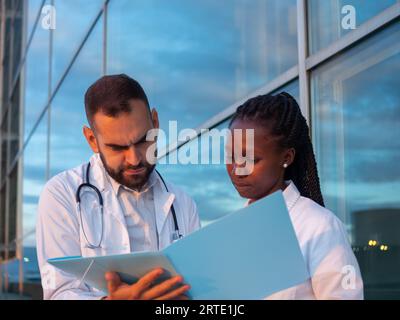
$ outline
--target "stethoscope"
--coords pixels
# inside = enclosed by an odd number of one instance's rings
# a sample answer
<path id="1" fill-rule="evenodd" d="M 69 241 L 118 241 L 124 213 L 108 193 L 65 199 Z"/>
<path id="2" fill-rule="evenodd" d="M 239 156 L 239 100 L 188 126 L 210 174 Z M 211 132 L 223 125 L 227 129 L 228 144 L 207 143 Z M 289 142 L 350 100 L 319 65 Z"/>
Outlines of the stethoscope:
<path id="1" fill-rule="evenodd" d="M 103 209 L 104 205 L 103 198 L 100 191 L 97 187 L 90 183 L 89 175 L 90 171 L 90 161 L 87 166 L 86 173 L 86 181 L 79 185 L 76 192 L 76 197 L 77 207 L 80 218 L 81 225 L 84 237 L 87 243 L 87 247 L 91 249 L 101 248 L 101 244 L 103 239 L 104 230 Z M 98 244 L 94 244 L 90 242 L 87 236 L 84 228 L 81 210 L 80 204 L 81 202 L 80 192 L 83 187 L 91 188 L 90 189 L 94 190 L 97 195 L 99 201 L 101 218 L 101 236 Z M 181 233 L 180 235 L 174 204 L 171 205 L 171 210 L 173 218 L 174 226 L 174 231 L 172 237 L 173 242 L 178 240 L 183 237 Z M 157 173 L 163 183 L 165 188 L 167 192 L 169 192 L 168 188 L 165 182 L 160 173 L 156 170 Z"/>

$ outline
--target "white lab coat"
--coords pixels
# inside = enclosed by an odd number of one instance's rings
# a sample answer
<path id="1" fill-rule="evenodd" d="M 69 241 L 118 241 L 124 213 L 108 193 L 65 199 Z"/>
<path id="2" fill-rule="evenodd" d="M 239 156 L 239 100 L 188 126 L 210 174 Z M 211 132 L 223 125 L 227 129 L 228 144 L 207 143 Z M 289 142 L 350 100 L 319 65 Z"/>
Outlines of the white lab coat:
<path id="1" fill-rule="evenodd" d="M 107 294 L 89 286 L 77 279 L 53 267 L 47 263 L 47 259 L 66 256 L 92 256 L 118 254 L 122 254 L 131 252 L 129 237 L 123 212 L 117 198 L 107 177 L 99 155 L 95 154 L 91 158 L 90 182 L 98 188 L 104 200 L 104 234 L 101 248 L 91 249 L 87 246 L 80 223 L 75 195 L 78 187 L 82 182 L 86 174 L 87 163 L 75 168 L 58 174 L 46 183 L 39 200 L 36 237 L 38 259 L 42 280 L 44 299 L 98 299 Z M 172 236 L 174 229 L 173 217 L 170 210 L 173 202 L 180 232 L 184 236 L 200 228 L 200 222 L 195 203 L 191 198 L 178 188 L 171 184 L 167 183 L 168 193 L 159 178 L 154 187 L 154 195 L 156 218 L 160 250 L 172 243 Z M 84 224 L 88 223 L 89 228 L 84 228 L 88 238 L 98 239 L 101 232 L 100 220 L 90 221 L 88 215 L 83 214 Z M 82 201 L 81 206 L 90 206 L 82 209 L 82 212 L 90 212 L 90 207 L 93 203 Z M 93 240 L 94 244 L 99 240 Z"/>
<path id="2" fill-rule="evenodd" d="M 358 263 L 351 248 L 343 223 L 330 211 L 308 198 L 301 196 L 293 182 L 287 181 L 288 185 L 283 192 L 284 197 L 289 213 L 308 271 L 311 276 L 307 281 L 296 286 L 275 293 L 265 298 L 269 300 L 304 299 L 311 300 L 315 299 L 332 300 L 340 299 L 353 300 L 363 299 L 363 283 Z"/>

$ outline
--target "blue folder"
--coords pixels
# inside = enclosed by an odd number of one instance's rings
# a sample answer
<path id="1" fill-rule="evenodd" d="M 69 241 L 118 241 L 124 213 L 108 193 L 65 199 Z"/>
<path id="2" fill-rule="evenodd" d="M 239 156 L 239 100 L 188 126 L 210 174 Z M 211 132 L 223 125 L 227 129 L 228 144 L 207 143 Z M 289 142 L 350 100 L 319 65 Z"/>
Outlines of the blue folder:
<path id="1" fill-rule="evenodd" d="M 49 263 L 66 272 L 72 274 L 86 283 L 107 293 L 104 275 L 105 271 L 117 271 L 125 283 L 132 283 L 154 268 L 161 267 L 166 271 L 163 279 L 178 274 L 182 275 L 186 283 L 190 284 L 189 296 L 193 299 L 261 299 L 273 293 L 299 284 L 307 280 L 309 276 L 281 191 L 277 191 L 271 195 L 224 217 L 176 242 L 159 252 L 141 252 L 118 255 L 90 257 L 68 257 L 49 259 Z"/>

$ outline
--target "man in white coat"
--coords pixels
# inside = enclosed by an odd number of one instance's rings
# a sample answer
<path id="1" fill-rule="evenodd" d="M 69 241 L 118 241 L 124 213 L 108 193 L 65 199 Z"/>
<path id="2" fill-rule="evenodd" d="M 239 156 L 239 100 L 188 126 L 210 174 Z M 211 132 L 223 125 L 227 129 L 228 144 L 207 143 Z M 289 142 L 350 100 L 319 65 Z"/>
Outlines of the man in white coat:
<path id="1" fill-rule="evenodd" d="M 85 93 L 85 109 L 90 128 L 84 125 L 83 132 L 94 154 L 88 162 L 73 169 L 62 172 L 48 181 L 41 195 L 38 208 L 37 233 L 37 251 L 44 295 L 44 299 L 186 299 L 185 293 L 190 287 L 179 275 L 156 285 L 151 285 L 162 273 L 163 269 L 156 269 L 151 271 L 133 285 L 122 283 L 118 275 L 111 270 L 105 275 L 108 285 L 108 292 L 98 291 L 78 279 L 55 268 L 46 262 L 50 258 L 69 256 L 90 256 L 120 254 L 138 251 L 158 251 L 169 245 L 175 240 L 200 228 L 200 224 L 196 206 L 193 200 L 178 188 L 164 181 L 155 168 L 155 164 L 147 158 L 149 147 L 154 147 L 154 141 L 147 141 L 146 136 L 150 130 L 159 128 L 158 116 L 155 109 L 150 110 L 148 100 L 143 89 L 137 81 L 125 75 L 104 76 L 94 83 Z"/>

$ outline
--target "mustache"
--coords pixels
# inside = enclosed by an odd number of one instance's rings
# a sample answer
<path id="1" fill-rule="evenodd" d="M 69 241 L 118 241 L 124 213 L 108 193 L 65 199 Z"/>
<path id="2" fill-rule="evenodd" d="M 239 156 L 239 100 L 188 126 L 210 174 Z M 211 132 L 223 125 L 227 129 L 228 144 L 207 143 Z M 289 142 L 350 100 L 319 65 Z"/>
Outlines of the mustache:
<path id="1" fill-rule="evenodd" d="M 147 166 L 142 163 L 137 164 L 139 165 L 134 166 L 130 165 L 122 167 L 120 171 L 131 170 L 135 170 L 145 168 L 147 168 Z"/>

